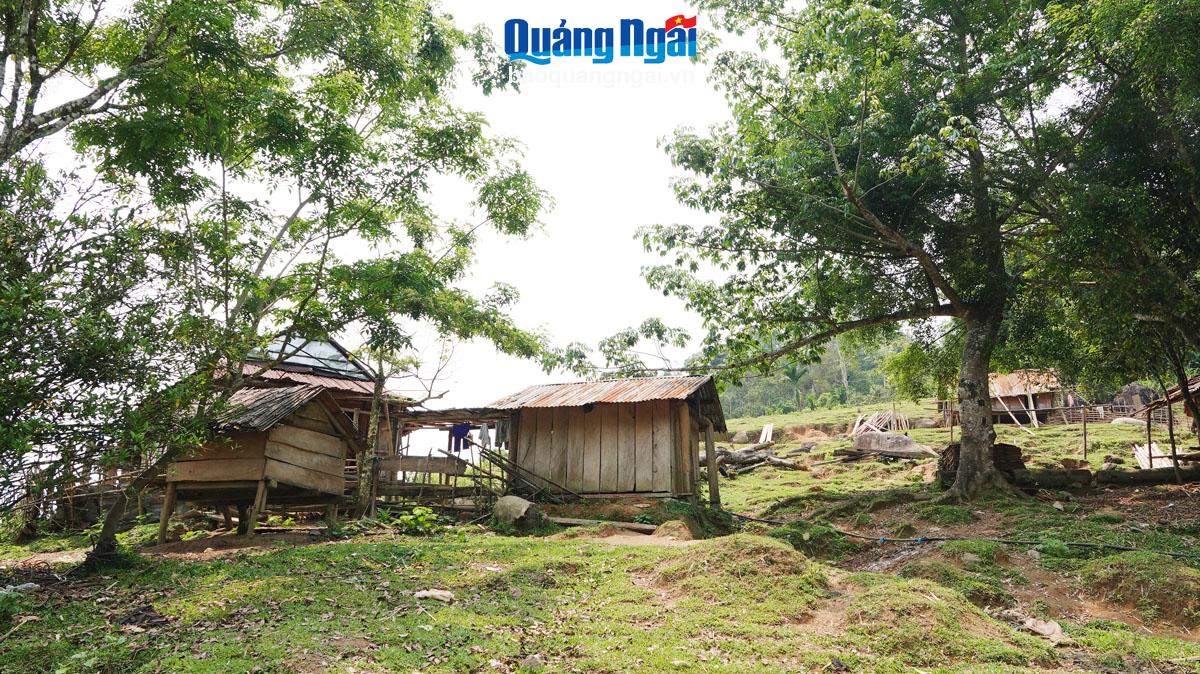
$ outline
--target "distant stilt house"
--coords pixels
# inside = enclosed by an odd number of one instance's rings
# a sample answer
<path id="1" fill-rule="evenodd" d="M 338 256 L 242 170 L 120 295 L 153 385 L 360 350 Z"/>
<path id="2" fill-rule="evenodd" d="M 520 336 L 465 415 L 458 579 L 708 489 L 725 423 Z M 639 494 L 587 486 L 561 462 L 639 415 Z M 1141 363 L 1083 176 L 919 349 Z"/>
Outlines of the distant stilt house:
<path id="1" fill-rule="evenodd" d="M 1064 423 L 1070 420 L 1061 408 L 1076 406 L 1071 393 L 1063 389 L 1054 370 L 1031 370 L 1015 370 L 1006 374 L 992 373 L 988 375 L 988 386 L 991 397 L 993 422 L 1003 424 L 1029 424 L 1035 426 L 1045 422 L 1053 422 L 1060 418 Z M 947 425 L 958 423 L 958 400 L 938 400 L 938 409 L 942 414 L 942 422 Z M 1050 416 L 1057 410 L 1058 417 Z"/>
<path id="2" fill-rule="evenodd" d="M 727 428 L 713 378 L 709 376 L 643 378 L 532 386 L 488 405 L 489 410 L 512 410 L 509 435 L 509 459 L 551 491 L 567 490 L 581 495 L 620 494 L 695 497 L 698 493 L 700 439 L 706 428 L 722 432 Z"/>
<path id="3" fill-rule="evenodd" d="M 1056 373 L 1052 370 L 1024 369 L 1005 374 L 993 373 L 989 375 L 989 382 L 993 420 L 1000 423 L 1011 423 L 1014 419 L 1022 424 L 1031 423 L 1036 426 L 1041 422 L 1047 421 L 1050 411 L 1056 407 L 1056 395 L 1063 390 Z"/>

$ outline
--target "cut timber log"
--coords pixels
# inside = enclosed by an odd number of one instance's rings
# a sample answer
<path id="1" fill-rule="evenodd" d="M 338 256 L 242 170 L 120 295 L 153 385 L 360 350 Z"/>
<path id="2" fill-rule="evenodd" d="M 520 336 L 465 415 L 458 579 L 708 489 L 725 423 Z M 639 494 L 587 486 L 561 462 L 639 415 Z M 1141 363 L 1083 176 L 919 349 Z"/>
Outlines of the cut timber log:
<path id="1" fill-rule="evenodd" d="M 772 450 L 773 442 L 756 444 L 740 450 L 731 451 L 722 447 L 715 450 L 717 467 L 723 471 L 728 467 L 735 473 L 744 473 L 764 465 L 768 465 L 791 470 L 803 470 L 803 466 L 795 461 L 784 458 L 776 457 Z M 707 457 L 700 457 L 700 466 L 707 468 Z"/>

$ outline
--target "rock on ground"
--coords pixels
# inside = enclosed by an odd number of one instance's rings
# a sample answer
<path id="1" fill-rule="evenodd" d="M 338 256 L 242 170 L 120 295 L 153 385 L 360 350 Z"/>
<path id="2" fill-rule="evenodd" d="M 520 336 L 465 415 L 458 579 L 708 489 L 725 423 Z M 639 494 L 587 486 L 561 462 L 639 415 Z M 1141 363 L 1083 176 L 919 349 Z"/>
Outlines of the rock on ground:
<path id="1" fill-rule="evenodd" d="M 500 523 L 522 529 L 536 527 L 542 520 L 542 514 L 539 508 L 533 503 L 520 497 L 512 495 L 508 495 L 497 499 L 493 509 L 493 514 L 496 520 Z"/>
<path id="2" fill-rule="evenodd" d="M 853 445 L 854 450 L 867 451 L 873 451 L 893 456 L 908 458 L 918 458 L 938 455 L 930 448 L 916 442 L 906 435 L 894 433 L 869 431 L 855 437 Z"/>

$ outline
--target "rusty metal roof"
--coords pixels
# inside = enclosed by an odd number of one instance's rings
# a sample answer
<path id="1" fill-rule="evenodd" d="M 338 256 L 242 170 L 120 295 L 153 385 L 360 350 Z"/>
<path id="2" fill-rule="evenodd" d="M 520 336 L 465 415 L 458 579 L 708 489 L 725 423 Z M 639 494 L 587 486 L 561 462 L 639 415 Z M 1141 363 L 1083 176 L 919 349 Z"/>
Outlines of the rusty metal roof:
<path id="1" fill-rule="evenodd" d="M 1000 397 L 1019 396 L 1059 391 L 1062 387 L 1054 370 L 1024 369 L 1005 374 L 991 373 L 989 377 L 989 386 L 993 397 Z"/>
<path id="2" fill-rule="evenodd" d="M 373 382 L 369 381 L 326 376 L 277 368 L 262 371 L 263 363 L 247 363 L 243 365 L 243 375 L 256 375 L 262 379 L 318 386 L 336 391 L 369 395 L 373 394 Z"/>
<path id="3" fill-rule="evenodd" d="M 229 400 L 229 406 L 218 415 L 215 424 L 218 430 L 242 430 L 265 431 L 280 421 L 323 393 L 325 389 L 316 385 L 300 385 L 289 387 L 263 388 L 247 388 L 236 391 Z"/>
<path id="4" fill-rule="evenodd" d="M 714 422 L 716 430 L 725 431 L 724 419 L 713 376 L 697 376 L 630 378 L 556 384 L 535 385 L 496 401 L 486 407 L 497 409 L 517 409 L 535 407 L 570 407 L 602 403 L 632 403 L 659 400 L 673 400 L 696 399 L 702 413 Z"/>

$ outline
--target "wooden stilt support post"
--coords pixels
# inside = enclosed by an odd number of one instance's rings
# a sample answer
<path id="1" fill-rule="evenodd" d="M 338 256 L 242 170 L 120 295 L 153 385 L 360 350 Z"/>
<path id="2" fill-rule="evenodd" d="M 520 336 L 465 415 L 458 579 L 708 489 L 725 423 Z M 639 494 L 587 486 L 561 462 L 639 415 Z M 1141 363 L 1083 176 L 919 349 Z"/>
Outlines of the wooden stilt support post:
<path id="1" fill-rule="evenodd" d="M 258 481 L 255 498 L 247 514 L 247 523 L 245 529 L 245 534 L 249 535 L 253 534 L 259 516 L 265 508 L 267 489 L 267 483 L 265 479 Z"/>
<path id="2" fill-rule="evenodd" d="M 711 420 L 706 419 L 705 434 L 705 442 L 706 468 L 708 476 L 709 492 L 709 501 L 711 505 L 718 507 L 721 505 L 721 501 L 719 489 L 719 471 L 717 465 L 714 438 L 714 428 Z"/>
<path id="3" fill-rule="evenodd" d="M 1082 429 L 1083 435 L 1083 457 L 1086 461 L 1088 454 L 1088 444 L 1087 421 L 1087 408 L 1080 408 L 1083 427 Z"/>
<path id="4" fill-rule="evenodd" d="M 172 481 L 167 483 L 160 518 L 157 541 L 160 545 L 165 543 L 170 518 L 174 510 L 176 498 L 177 483 Z"/>

